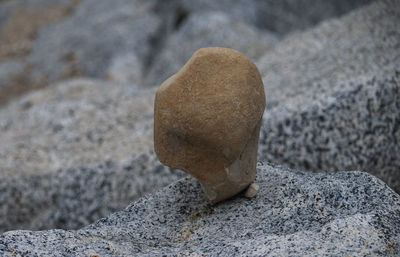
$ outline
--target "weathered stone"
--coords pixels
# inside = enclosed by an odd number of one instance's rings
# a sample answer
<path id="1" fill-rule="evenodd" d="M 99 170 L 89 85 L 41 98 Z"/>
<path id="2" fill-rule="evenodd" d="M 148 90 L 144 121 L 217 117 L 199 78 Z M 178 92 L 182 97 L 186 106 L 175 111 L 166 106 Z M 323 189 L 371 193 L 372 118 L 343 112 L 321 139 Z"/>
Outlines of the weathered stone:
<path id="1" fill-rule="evenodd" d="M 265 96 L 262 81 L 257 68 L 248 58 L 233 49 L 212 47 L 198 50 L 179 72 L 165 81 L 157 91 L 155 102 L 154 130 L 155 150 L 161 162 L 166 165 L 184 170 L 196 177 L 200 182 L 209 200 L 213 203 L 229 198 L 244 189 L 254 181 L 255 173 L 260 123 L 265 107 Z"/>
<path id="2" fill-rule="evenodd" d="M 104 79 L 114 62 L 114 58 L 127 55 L 134 55 L 139 60 L 145 60 L 151 50 L 150 40 L 158 31 L 161 20 L 151 12 L 153 1 L 144 1 L 121 0 L 111 1 L 85 0 L 76 9 L 74 13 L 62 21 L 42 29 L 38 35 L 38 39 L 34 42 L 29 60 L 33 67 L 30 76 L 34 81 L 45 76 L 51 83 L 66 77 L 78 77 L 82 75 Z M 134 68 L 141 66 L 135 64 Z"/>
<path id="3" fill-rule="evenodd" d="M 267 165 L 258 166 L 256 182 L 261 186 L 257 197 L 247 199 L 239 195 L 230 200 L 211 206 L 201 194 L 200 185 L 192 178 L 185 178 L 153 194 L 147 195 L 128 206 L 125 210 L 114 213 L 80 230 L 12 231 L 0 235 L 0 256 L 93 256 L 97 254 L 101 256 L 287 256 L 400 256 L 400 196 L 379 179 L 365 172 L 311 173 L 289 170 L 284 168 Z"/>
<path id="4" fill-rule="evenodd" d="M 263 77 L 263 82 L 268 93 L 267 106 L 268 111 L 264 117 L 260 137 L 260 155 L 262 160 L 282 164 L 294 169 L 313 171 L 363 170 L 372 174 L 383 180 L 396 191 L 400 193 L 400 97 L 400 31 L 397 24 L 400 24 L 400 1 L 385 1 L 381 0 L 355 11 L 341 18 L 325 22 L 319 26 L 308 31 L 291 35 L 278 44 L 273 51 L 268 52 L 256 63 Z"/>
<path id="5" fill-rule="evenodd" d="M 127 85 L 87 79 L 74 79 L 32 92 L 0 109 L 0 233 L 8 230 L 21 229 L 37 230 L 55 228 L 76 229 L 88 224 L 114 211 L 122 209 L 129 203 L 145 194 L 170 183 L 178 178 L 165 170 L 152 152 L 153 146 L 153 103 L 155 90 L 139 91 L 133 90 L 134 84 Z M 104 165 L 113 162 L 112 166 Z"/>
<path id="6" fill-rule="evenodd" d="M 0 63 L 0 92 L 10 84 L 24 69 L 24 62 L 18 59 L 8 59 L 7 61 L 1 62 Z"/>
<path id="7" fill-rule="evenodd" d="M 267 31 L 262 31 L 245 23 L 241 22 L 236 17 L 230 16 L 222 12 L 211 11 L 213 12 L 207 12 L 195 13 L 189 16 L 181 26 L 176 31 L 172 31 L 166 40 L 161 51 L 146 76 L 145 84 L 152 85 L 159 85 L 169 77 L 180 70 L 180 69 L 190 58 L 197 49 L 216 46 L 220 47 L 231 48 L 242 53 L 251 60 L 255 62 L 269 50 L 278 42 L 277 36 Z"/>
<path id="8" fill-rule="evenodd" d="M 40 174 L 8 175 L 0 172 L 0 234 L 6 231 L 19 229 L 32 230 L 40 230 L 52 228 L 67 229 L 78 229 L 112 213 L 125 208 L 128 204 L 142 196 L 186 176 L 186 173 L 177 170 L 173 170 L 159 163 L 154 153 L 149 153 L 136 156 L 123 162 L 117 160 L 105 161 L 96 165 L 78 165 L 57 170 L 40 171 Z"/>
<path id="9" fill-rule="evenodd" d="M 54 84 L 49 88 L 30 93 L 19 100 L 11 101 L 0 109 L 0 232 L 13 229 L 27 229 L 32 230 L 56 228 L 73 229 L 83 226 L 110 212 L 122 208 L 129 202 L 178 178 L 166 172 L 149 152 L 153 144 L 153 103 L 155 90 L 139 92 L 130 89 L 146 87 L 140 80 L 141 75 L 148 75 L 162 60 L 167 51 L 177 59 L 164 58 L 171 67 L 178 63 L 175 73 L 191 56 L 177 55 L 179 49 L 167 49 L 174 42 L 181 45 L 182 54 L 189 50 L 188 40 L 196 35 L 196 39 L 224 47 L 222 35 L 229 41 L 237 39 L 225 32 L 230 21 L 247 22 L 246 28 L 257 34 L 243 32 L 247 40 L 237 42 L 242 48 L 236 49 L 252 59 L 253 42 L 269 32 L 251 27 L 258 20 L 251 12 L 256 8 L 269 21 L 256 26 L 284 35 L 288 32 L 278 24 L 289 25 L 291 30 L 302 30 L 318 21 L 302 25 L 291 10 L 305 22 L 303 11 L 326 17 L 327 9 L 345 10 L 345 5 L 353 5 L 356 1 L 285 1 L 263 8 L 253 5 L 261 1 L 238 1 L 239 7 L 224 1 L 212 1 L 200 8 L 200 1 L 183 3 L 188 12 L 186 18 L 172 8 L 170 1 L 157 1 L 157 6 L 162 3 L 167 7 L 153 15 L 152 8 L 136 8 L 130 0 L 109 3 L 105 0 L 85 1 L 70 16 L 38 31 L 35 43 L 42 41 L 42 50 L 37 57 L 40 65 L 31 70 L 52 76 L 59 72 L 55 67 L 42 69 L 43 62 L 60 67 L 57 60 L 49 60 L 65 49 L 79 52 L 70 64 L 78 64 L 84 71 L 91 62 L 100 73 L 86 73 L 98 77 L 105 77 L 120 82 L 130 82 L 126 86 L 102 81 L 73 80 L 66 83 Z M 285 38 L 260 58 L 253 58 L 262 74 L 268 95 L 268 109 L 263 122 L 259 158 L 300 170 L 314 171 L 365 170 L 379 177 L 399 193 L 400 148 L 399 111 L 399 34 L 396 26 L 399 22 L 399 1 L 385 1 L 381 0 L 338 19 L 333 19 L 305 32 L 299 31 Z M 68 4 L 69 0 L 0 0 L 0 27 L 7 24 L 17 5 L 28 9 L 43 6 L 37 3 Z M 6 71 L 0 79 L 0 83 L 19 70 L 18 66 L 8 67 L 9 58 L 1 65 Z M 161 20 L 160 25 L 165 25 L 164 15 L 171 15 L 173 27 L 167 32 L 149 20 Z M 149 155 L 146 163 L 133 161 L 130 172 L 123 171 L 125 161 Z M 95 168 L 109 161 L 116 165 L 104 170 Z M 135 49 L 130 42 L 144 38 L 151 44 L 139 43 Z M 202 38 L 200 31 L 190 31 L 189 24 L 206 31 Z M 223 12 L 226 19 L 214 14 L 209 16 L 210 10 Z M 134 21 L 137 26 L 123 26 L 128 21 Z M 255 199 L 259 198 L 266 185 L 260 184 L 262 188 Z M 111 53 L 101 61 L 96 57 Z M 26 59 L 13 59 L 27 65 Z M 1 52 L 9 47 L 0 43 Z M 58 49 L 52 47 L 59 38 Z M 121 45 L 130 45 L 123 52 Z M 71 49 L 71 39 L 77 44 Z M 11 35 L 2 29 L 3 36 Z M 271 13 L 276 17 L 266 16 L 266 12 Z M 122 40 L 115 44 L 114 37 Z M 90 52 L 96 55 L 94 62 Z M 139 18 L 142 12 L 147 17 Z M 79 40 L 72 37 L 75 32 Z M 303 246 L 304 239 L 298 242 Z"/>
<path id="10" fill-rule="evenodd" d="M 175 27 L 179 26 L 185 17 L 198 13 L 204 13 L 211 10 L 225 13 L 238 21 L 247 23 L 261 29 L 275 32 L 282 36 L 292 31 L 297 31 L 306 29 L 315 25 L 322 21 L 340 16 L 354 9 L 371 2 L 371 0 L 355 0 L 351 1 L 341 0 L 330 0 L 326 1 L 310 0 L 284 0 L 280 1 L 270 0 L 235 0 L 237 1 L 223 0 L 218 1 L 212 0 L 199 0 L 195 1 L 179 0 L 173 0 L 171 1 L 158 1 L 162 6 L 160 11 L 161 15 L 172 16 L 171 25 Z"/>

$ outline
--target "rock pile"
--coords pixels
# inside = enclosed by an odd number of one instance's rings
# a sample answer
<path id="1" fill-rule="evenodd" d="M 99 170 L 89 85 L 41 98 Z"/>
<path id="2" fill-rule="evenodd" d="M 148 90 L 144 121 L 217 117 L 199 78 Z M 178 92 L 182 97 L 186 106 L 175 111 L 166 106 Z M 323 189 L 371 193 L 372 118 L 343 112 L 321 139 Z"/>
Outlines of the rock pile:
<path id="1" fill-rule="evenodd" d="M 156 0 L 143 1 L 137 0 L 116 0 L 111 2 L 107 0 L 14 0 L 0 2 L 0 75 L 5 76 L 0 78 L 0 105 L 9 100 L 11 96 L 19 95 L 34 88 L 43 87 L 64 79 L 85 76 L 116 81 L 135 81 L 141 87 L 148 85 L 154 86 L 176 71 L 182 66 L 195 50 L 201 47 L 216 46 L 232 47 L 256 59 L 277 40 L 275 34 L 282 36 L 293 30 L 303 30 L 321 21 L 331 17 L 337 17 L 371 1 L 369 0 L 355 0 L 350 3 L 346 0 L 321 2 L 313 0 L 292 1 L 288 0 L 278 2 L 271 0 L 261 2 L 256 0 L 232 2 L 203 0 L 190 3 L 184 0 L 174 0 L 170 1 Z M 10 60 L 16 65 L 6 65 Z"/>
<path id="2" fill-rule="evenodd" d="M 130 202 L 183 176 L 181 172 L 162 167 L 152 151 L 154 89 L 145 87 L 167 78 L 167 73 L 175 73 L 195 51 L 183 42 L 198 42 L 197 48 L 214 45 L 237 48 L 250 56 L 260 70 L 267 93 L 267 108 L 261 128 L 259 159 L 281 164 L 297 170 L 318 171 L 364 170 L 378 177 L 399 193 L 400 122 L 399 117 L 400 35 L 396 25 L 400 23 L 398 1 L 378 1 L 349 12 L 368 1 L 278 1 L 237 1 L 231 6 L 225 1 L 196 1 L 196 7 L 191 8 L 183 1 L 129 1 L 113 1 L 112 9 L 108 0 L 74 2 L 66 0 L 17 0 L 0 2 L 0 28 L 18 28 L 17 10 L 23 4 L 28 9 L 38 5 L 50 9 L 55 1 L 63 11 L 49 23 L 41 23 L 27 34 L 30 43 L 15 55 L 13 51 L 0 58 L 0 94 L 17 84 L 37 87 L 33 80 L 55 81 L 84 74 L 92 78 L 55 83 L 17 99 L 12 99 L 0 109 L 0 232 L 16 229 L 77 229 L 124 207 Z M 264 166 L 257 180 L 262 180 L 261 195 L 249 202 L 239 197 L 212 209 L 220 217 L 228 216 L 229 229 L 215 237 L 204 237 L 226 223 L 217 223 L 204 211 L 195 222 L 197 230 L 192 229 L 187 215 L 193 214 L 191 204 L 203 209 L 196 182 L 192 183 L 196 193 L 183 198 L 188 180 L 139 201 L 126 211 L 118 213 L 83 230 L 74 231 L 14 232 L 3 235 L 0 240 L 0 251 L 12 255 L 11 249 L 42 254 L 41 236 L 54 237 L 54 246 L 69 236 L 72 243 L 65 248 L 59 247 L 54 252 L 86 252 L 84 245 L 98 239 L 98 253 L 105 253 L 111 244 L 122 253 L 161 251 L 172 252 L 190 252 L 189 246 L 195 245 L 193 251 L 206 252 L 224 244 L 230 249 L 243 251 L 247 241 L 261 252 L 301 254 L 301 249 L 317 249 L 321 252 L 341 255 L 359 252 L 379 254 L 397 254 L 398 222 L 398 196 L 377 179 L 365 173 L 307 174 Z M 256 203 L 275 223 L 260 221 L 267 229 L 262 232 L 256 224 L 244 223 L 251 227 L 247 229 L 236 224 L 226 205 L 232 204 L 240 215 L 248 215 L 247 208 Z M 146 231 L 142 233 L 145 244 L 134 244 L 137 234 L 128 231 L 138 223 L 151 224 L 137 217 L 152 212 L 161 224 L 166 224 L 159 236 Z M 175 205 L 166 209 L 176 214 L 176 222 L 160 217 L 157 209 L 168 196 Z M 160 248 L 145 248 L 173 237 L 172 242 Z M 268 187 L 283 193 L 273 197 L 266 191 Z M 258 248 L 258 242 L 265 242 L 275 248 Z M 272 20 L 265 21 L 261 12 L 268 12 Z M 138 213 L 131 221 L 127 215 L 133 210 Z M 325 237 L 336 243 L 334 249 L 329 241 L 317 241 Z M 314 208 L 302 209 L 303 200 Z M 287 178 L 302 177 L 297 184 Z M 324 198 L 314 195 L 316 191 L 324 192 Z M 298 8 L 303 5 L 312 3 L 310 8 Z M 113 231 L 107 238 L 105 228 Z M 350 231 L 362 231 L 356 236 Z M 217 241 L 225 235 L 226 241 Z M 27 244 L 32 241 L 38 248 Z M 101 35 L 101 40 L 91 40 Z M 352 200 L 348 202 L 341 194 Z"/>

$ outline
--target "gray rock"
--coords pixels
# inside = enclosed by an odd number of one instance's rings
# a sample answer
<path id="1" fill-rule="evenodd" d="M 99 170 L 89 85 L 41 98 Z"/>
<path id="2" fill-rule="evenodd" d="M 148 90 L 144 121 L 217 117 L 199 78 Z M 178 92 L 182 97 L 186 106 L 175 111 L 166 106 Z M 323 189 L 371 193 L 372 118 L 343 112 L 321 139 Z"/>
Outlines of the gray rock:
<path id="1" fill-rule="evenodd" d="M 141 81 L 143 77 L 143 63 L 138 58 L 135 54 L 128 54 L 124 55 L 117 56 L 112 58 L 111 63 L 107 71 L 107 78 L 112 81 L 124 83 L 129 83 L 133 81 Z"/>
<path id="2" fill-rule="evenodd" d="M 299 34 L 291 35 L 263 57 L 258 64 L 263 77 L 267 98 L 267 110 L 261 131 L 260 156 L 271 162 L 283 164 L 296 169 L 317 171 L 360 170 L 370 172 L 383 180 L 400 193 L 400 118 L 400 85 L 399 81 L 400 71 L 400 32 L 396 26 L 400 21 L 400 5 L 398 1 L 379 1 L 337 20 L 329 21 L 312 30 Z"/>
<path id="3" fill-rule="evenodd" d="M 372 255 L 377 256 L 400 255 L 400 196 L 394 192 L 380 180 L 364 172 L 341 172 L 329 174 L 323 173 L 316 174 L 293 171 L 278 167 L 263 165 L 259 167 L 256 181 L 260 186 L 260 190 L 256 198 L 248 199 L 241 195 L 214 206 L 208 204 L 197 182 L 191 178 L 184 179 L 156 193 L 146 196 L 130 205 L 126 209 L 99 220 L 92 225 L 76 231 L 54 230 L 36 232 L 28 231 L 10 231 L 0 236 L 0 252 L 5 256 L 19 255 L 40 256 L 48 255 L 55 256 L 89 256 L 93 255 L 108 256 L 122 255 L 126 256 L 194 255 L 243 256 L 243 255 L 326 256 L 359 256 Z"/>
<path id="4" fill-rule="evenodd" d="M 259 63 L 267 90 L 267 110 L 260 149 L 260 158 L 308 171 L 364 170 L 377 175 L 398 191 L 399 150 L 398 89 L 399 37 L 395 25 L 398 21 L 397 2 L 381 1 L 339 19 L 328 21 L 315 29 L 291 35 L 266 54 Z M 154 181 L 153 170 L 159 164 L 152 156 L 153 99 L 155 91 L 149 90 L 137 91 L 137 83 L 124 84 L 87 80 L 74 80 L 34 92 L 0 110 L 0 196 L 8 196 L 10 200 L 1 200 L 0 213 L 3 229 L 27 228 L 31 229 L 58 228 L 77 228 L 123 206 L 128 202 L 169 182 L 167 176 L 160 182 L 151 182 L 152 187 L 149 191 L 131 188 L 132 192 L 118 205 L 118 193 L 114 193 L 114 188 L 123 188 L 133 175 L 121 171 L 125 164 L 137 156 L 148 156 L 145 170 L 149 170 L 149 175 L 135 181 L 135 187 L 143 188 L 147 181 Z M 128 59 L 134 54 L 115 52 L 105 70 L 118 72 L 123 63 L 136 63 Z M 94 176 L 95 169 L 113 182 L 116 186 L 91 186 L 78 181 L 104 181 Z M 121 82 L 124 78 L 139 77 L 141 73 L 130 75 L 128 69 L 115 78 Z M 51 194 L 42 191 L 41 186 L 55 193 L 56 187 L 45 186 L 52 182 L 60 188 L 60 192 Z M 100 172 L 99 166 L 108 160 L 112 161 L 112 167 Z M 191 19 L 183 22 L 174 36 L 178 34 Z M 73 175 L 68 180 L 68 171 Z M 96 191 L 102 194 L 96 198 Z"/>
<path id="5" fill-rule="evenodd" d="M 129 159 L 133 156 L 150 152 L 152 148 L 153 104 L 155 90 L 140 92 L 133 90 L 133 86 L 83 79 L 64 82 L 29 94 L 0 110 L 0 165 L 0 173 L 15 176 L 22 175 L 31 175 L 67 167 L 78 167 L 82 165 L 95 165 L 110 159 L 119 162 Z"/>
<path id="6" fill-rule="evenodd" d="M 321 22 L 322 21 L 341 16 L 356 8 L 363 6 L 373 1 L 368 0 L 346 1 L 347 0 L 331 1 L 305 0 L 298 1 L 294 0 L 275 1 L 272 0 L 268 1 L 259 1 L 260 6 L 257 9 L 257 16 L 256 25 L 261 28 L 267 29 L 281 35 L 283 35 L 293 31 L 307 29 Z"/>
<path id="7" fill-rule="evenodd" d="M 152 192 L 156 188 L 163 187 L 184 176 L 183 172 L 172 170 L 160 164 L 153 153 L 143 154 L 126 161 L 118 163 L 111 161 L 107 161 L 101 164 L 72 167 L 55 170 L 43 171 L 37 174 L 25 174 L 18 176 L 11 176 L 0 173 L 0 224 L 0 232 L 18 229 L 26 229 L 39 230 L 52 228 L 77 229 L 93 222 L 111 213 L 122 209 L 132 201 L 147 193 Z"/>
<path id="8" fill-rule="evenodd" d="M 12 81 L 14 79 L 21 73 L 22 73 L 25 67 L 25 65 L 23 61 L 16 59 L 9 59 L 3 62 L 0 62 L 0 90 L 1 90 L 7 87 Z"/>
<path id="9" fill-rule="evenodd" d="M 288 0 L 280 1 L 268 0 L 264 1 L 252 0 L 240 0 L 236 1 L 224 0 L 217 1 L 209 0 L 203 0 L 195 1 L 181 0 L 163 1 L 161 0 L 158 7 L 161 14 L 173 16 L 169 19 L 171 24 L 178 28 L 183 19 L 194 13 L 213 11 L 218 11 L 223 12 L 234 20 L 238 20 L 275 33 L 279 35 L 284 35 L 294 30 L 303 30 L 312 26 L 326 19 L 340 16 L 354 9 L 371 2 L 370 0 L 364 0 L 348 1 L 344 0 L 334 1 L 302 0 Z"/>
<path id="10" fill-rule="evenodd" d="M 0 185 L 0 231 L 22 228 L 36 229 L 63 228 L 68 229 L 81 227 L 111 212 L 125 207 L 128 202 L 171 182 L 176 176 L 170 173 L 164 173 L 153 153 L 153 112 L 154 90 L 139 91 L 133 90 L 134 86 L 84 79 L 75 79 L 33 92 L 10 104 L 0 110 Z M 135 161 L 135 167 L 125 172 L 123 166 L 139 156 L 147 161 Z M 115 167 L 93 169 L 108 161 L 113 162 Z M 127 188 L 126 192 L 117 191 L 120 188 Z M 98 184 L 89 185 L 93 181 Z"/>
<path id="11" fill-rule="evenodd" d="M 149 42 L 159 29 L 160 19 L 151 13 L 152 1 L 145 2 L 141 1 L 122 0 L 112 1 L 85 0 L 80 4 L 72 15 L 60 22 L 47 27 L 41 30 L 38 39 L 34 42 L 32 53 L 29 59 L 33 66 L 32 79 L 36 80 L 44 77 L 51 82 L 66 77 L 84 75 L 99 78 L 104 78 L 113 58 L 128 54 L 135 55 L 140 60 L 145 60 L 151 50 Z"/>
<path id="12" fill-rule="evenodd" d="M 11 16 L 14 5 L 14 1 L 7 1 L 3 3 L 0 3 L 0 30 L 2 30 L 4 25 L 9 21 L 10 16 Z"/>
<path id="13" fill-rule="evenodd" d="M 321 95 L 319 100 L 310 101 L 306 104 L 287 105 L 274 108 L 272 112 L 266 112 L 260 135 L 259 155 L 265 160 L 286 165 L 293 168 L 316 171 L 335 171 L 343 169 L 352 170 L 362 169 L 380 178 L 396 191 L 400 193 L 400 116 L 400 71 L 392 76 L 381 79 L 375 78 L 370 78 L 348 82 L 333 89 L 328 93 Z"/>
<path id="14" fill-rule="evenodd" d="M 38 9 L 51 7 L 57 5 L 59 5 L 66 6 L 71 4 L 72 0 L 14 0 L 12 1 L 7 0 L 3 1 L 0 1 L 0 32 L 2 28 L 8 21 L 9 23 L 9 19 L 16 10 L 23 9 L 33 10 L 33 11 Z"/>
<path id="15" fill-rule="evenodd" d="M 80 0 L 15 0 L 11 1 L 0 1 L 0 74 L 0 106 L 6 103 L 30 90 L 46 86 L 46 77 L 36 80 L 31 80 L 29 74 L 33 67 L 28 63 L 27 58 L 31 51 L 32 45 L 36 38 L 38 31 L 49 24 L 57 22 L 70 14 L 74 9 Z"/>
<path id="16" fill-rule="evenodd" d="M 339 19 L 329 20 L 310 30 L 300 33 L 291 34 L 283 40 L 271 51 L 266 52 L 256 63 L 262 75 L 267 94 L 267 110 L 281 103 L 282 104 L 302 102 L 306 99 L 316 98 L 321 94 L 330 90 L 343 81 L 360 78 L 392 74 L 394 70 L 400 69 L 400 32 L 396 26 L 400 21 L 400 5 L 398 1 L 378 1 L 365 7 L 355 11 Z"/>
<path id="17" fill-rule="evenodd" d="M 170 171 L 161 167 L 153 152 L 153 110 L 154 90 L 140 91 L 132 90 L 133 86 L 85 79 L 77 79 L 58 84 L 29 94 L 0 110 L 0 212 L 0 231 L 28 228 L 33 230 L 55 228 L 75 229 L 88 224 L 114 211 L 122 209 L 130 202 L 145 194 L 168 184 L 178 177 L 179 172 Z M 103 164 L 111 161 L 111 166 Z"/>
<path id="18" fill-rule="evenodd" d="M 148 84 L 156 84 L 160 81 L 158 72 L 167 66 L 158 67 L 160 57 L 165 60 L 165 56 L 159 56 L 163 44 L 184 23 L 185 19 L 195 15 L 204 25 L 209 17 L 201 14 L 212 11 L 223 12 L 227 19 L 236 24 L 245 23 L 237 27 L 224 21 L 211 31 L 207 31 L 208 36 L 204 40 L 197 33 L 197 41 L 205 45 L 211 43 L 223 45 L 220 41 L 210 41 L 211 33 L 221 36 L 233 34 L 224 41 L 228 47 L 232 43 L 234 48 L 250 48 L 250 52 L 263 51 L 263 38 L 270 37 L 271 30 L 282 36 L 291 30 L 304 29 L 330 17 L 335 17 L 364 4 L 370 0 L 344 1 L 326 1 L 302 0 L 301 2 L 289 0 L 280 2 L 272 1 L 219 1 L 202 0 L 193 2 L 180 0 L 162 1 L 117 0 L 112 2 L 104 0 L 84 0 L 75 8 L 72 0 L 17 0 L 0 3 L 0 29 L 8 22 L 16 10 L 42 11 L 55 6 L 63 6 L 75 11 L 63 13 L 67 17 L 60 17 L 50 24 L 35 25 L 31 35 L 23 40 L 0 46 L 0 56 L 3 51 L 6 56 L 15 54 L 22 55 L 30 54 L 27 61 L 32 68 L 26 79 L 29 85 L 38 85 L 42 87 L 67 78 L 84 76 L 98 78 L 106 78 L 118 81 L 134 81 L 138 83 L 145 77 Z M 236 38 L 243 32 L 243 37 Z M 245 39 L 252 42 L 245 44 Z M 250 27 L 256 25 L 259 29 Z M 152 65 L 158 65 L 152 69 Z M 231 29 L 226 29 L 228 25 Z"/>
<path id="19" fill-rule="evenodd" d="M 178 71 L 183 66 L 196 50 L 203 47 L 209 47 L 216 46 L 232 48 L 243 53 L 251 59 L 255 60 L 272 47 L 278 41 L 274 35 L 267 32 L 262 32 L 257 29 L 235 20 L 221 12 L 208 12 L 191 15 L 178 30 L 169 36 L 166 43 L 149 72 L 146 83 L 159 85 L 170 76 Z"/>
<path id="20" fill-rule="evenodd" d="M 56 5 L 69 5 L 74 0 L 15 0 L 11 1 L 3 1 L 6 2 L 2 4 L 8 5 L 14 5 L 20 7 L 31 9 L 43 8 L 50 7 Z"/>
<path id="21" fill-rule="evenodd" d="M 255 61 L 276 42 L 276 35 L 282 36 L 294 30 L 302 30 L 312 26 L 325 19 L 341 15 L 357 7 L 367 4 L 369 1 L 334 1 L 315 1 L 311 0 L 297 1 L 234 1 L 211 1 L 207 0 L 195 1 L 175 0 L 177 1 L 159 1 L 154 10 L 163 20 L 162 33 L 158 34 L 158 39 L 153 45 L 153 51 L 146 65 L 149 70 L 145 80 L 145 85 L 157 85 L 176 72 L 190 57 L 193 52 L 202 47 L 211 46 L 223 46 L 233 48 L 242 52 Z"/>

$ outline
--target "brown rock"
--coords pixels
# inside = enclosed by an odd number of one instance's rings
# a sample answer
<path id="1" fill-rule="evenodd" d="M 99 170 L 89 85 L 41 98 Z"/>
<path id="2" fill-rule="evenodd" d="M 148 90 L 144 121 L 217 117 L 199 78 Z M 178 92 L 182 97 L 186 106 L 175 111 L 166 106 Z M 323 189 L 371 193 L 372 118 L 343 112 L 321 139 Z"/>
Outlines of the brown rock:
<path id="1" fill-rule="evenodd" d="M 250 60 L 240 53 L 232 49 L 214 47 L 199 49 L 183 67 L 179 72 L 169 78 L 161 85 L 156 94 L 154 121 L 154 144 L 156 153 L 162 163 L 173 168 L 181 169 L 191 174 L 199 180 L 210 202 L 215 203 L 230 197 L 241 191 L 254 181 L 256 171 L 257 153 L 260 124 L 265 107 L 265 95 L 262 80 L 257 68 Z"/>

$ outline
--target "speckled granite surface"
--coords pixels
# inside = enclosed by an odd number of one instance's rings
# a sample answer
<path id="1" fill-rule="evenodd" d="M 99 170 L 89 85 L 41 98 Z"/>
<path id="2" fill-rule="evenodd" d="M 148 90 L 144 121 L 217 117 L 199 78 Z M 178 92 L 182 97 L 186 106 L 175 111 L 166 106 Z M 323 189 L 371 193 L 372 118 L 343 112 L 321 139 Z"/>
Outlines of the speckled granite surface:
<path id="1" fill-rule="evenodd" d="M 338 19 L 326 21 L 316 27 L 305 32 L 292 34 L 279 43 L 273 50 L 268 52 L 256 63 L 262 75 L 266 91 L 267 105 L 264 122 L 261 129 L 260 156 L 269 162 L 282 164 L 294 169 L 316 171 L 361 170 L 369 172 L 383 180 L 400 193 L 400 115 L 400 31 L 397 26 L 400 22 L 400 1 L 387 0 L 375 2 Z"/>
<path id="2" fill-rule="evenodd" d="M 19 229 L 40 230 L 51 228 L 70 229 L 77 229 L 89 224 L 96 220 L 125 207 L 134 200 L 147 193 L 152 192 L 157 188 L 165 186 L 185 176 L 184 172 L 170 169 L 159 162 L 154 153 L 140 155 L 122 163 L 109 161 L 96 165 L 83 165 L 72 168 L 67 168 L 35 175 L 26 175 L 18 177 L 0 175 L 0 212 L 2 216 L 0 220 L 0 232 Z"/>
<path id="3" fill-rule="evenodd" d="M 27 76 L 33 72 L 39 75 L 65 66 L 71 73 L 66 77 L 86 74 L 111 80 L 76 79 L 58 83 L 11 101 L 0 109 L 0 233 L 17 229 L 77 229 L 126 206 L 140 197 L 178 179 L 174 174 L 166 172 L 152 156 L 153 99 L 154 89 L 143 89 L 142 77 L 155 67 L 167 54 L 162 70 L 181 65 L 190 49 L 178 43 L 196 41 L 198 47 L 216 43 L 237 48 L 256 60 L 267 91 L 267 110 L 262 130 L 259 158 L 298 170 L 319 171 L 361 170 L 372 173 L 400 193 L 400 120 L 398 115 L 400 106 L 400 32 L 397 25 L 400 21 L 400 0 L 319 1 L 313 0 L 257 1 L 180 1 L 131 1 L 83 0 L 70 15 L 58 20 L 57 29 L 46 26 L 41 28 L 30 54 L 2 61 L 0 69 L 0 85 L 21 72 Z M 19 5 L 31 11 L 44 4 L 69 3 L 72 0 L 16 0 L 12 1 L 0 1 L 0 27 L 11 21 L 11 26 L 0 35 L 12 35 L 6 31 L 18 32 L 15 22 L 31 23 L 25 13 L 15 20 L 13 8 Z M 251 36 L 270 36 L 272 31 L 280 41 L 265 51 L 251 44 L 259 41 Z M 149 30 L 142 26 L 128 27 L 125 18 L 137 17 L 139 22 L 144 22 Z M 27 73 L 21 65 L 29 59 L 40 64 Z M 93 40 L 94 31 L 100 31 L 105 40 Z M 136 45 L 140 48 L 111 47 L 107 43 L 121 46 Z M 81 59 L 94 52 L 99 63 L 92 58 Z M 150 39 L 150 46 L 135 41 Z M 132 168 L 124 171 L 125 163 L 132 162 Z M 137 161 L 146 154 L 150 161 Z M 131 12 L 132 8 L 143 4 L 143 8 Z M 244 50 L 255 49 L 254 55 Z M 254 31 L 245 34 L 242 29 Z M 249 38 L 236 38 L 246 34 Z M 82 32 L 85 37 L 76 39 Z M 123 40 L 115 40 L 120 35 Z M 102 55 L 98 47 L 105 51 Z M 160 31 L 154 29 L 160 25 Z"/>
<path id="4" fill-rule="evenodd" d="M 289 103 L 277 107 L 271 112 L 266 111 L 260 135 L 259 158 L 273 162 L 284 164 L 293 169 L 317 171 L 362 170 L 370 173 L 385 181 L 395 191 L 400 192 L 400 118 L 399 114 L 400 102 L 400 70 L 388 76 L 379 78 L 371 76 L 348 81 L 335 87 L 328 93 L 321 94 L 314 100 L 306 99 L 301 103 Z"/>
<path id="5" fill-rule="evenodd" d="M 316 174 L 293 171 L 267 165 L 259 165 L 256 182 L 260 184 L 260 191 L 257 197 L 249 200 L 240 195 L 234 198 L 214 206 L 208 205 L 195 179 L 185 178 L 155 193 L 144 197 L 126 208 L 77 231 L 52 230 L 39 232 L 25 231 L 15 231 L 7 232 L 0 236 L 0 254 L 7 256 L 88 256 L 97 254 L 101 256 L 128 256 L 186 255 L 242 256 L 247 255 L 322 256 L 326 255 L 351 256 L 373 255 L 378 256 L 398 256 L 400 252 L 400 196 L 381 181 L 368 173 L 360 172 L 343 172 L 328 174 L 320 173 Z"/>

